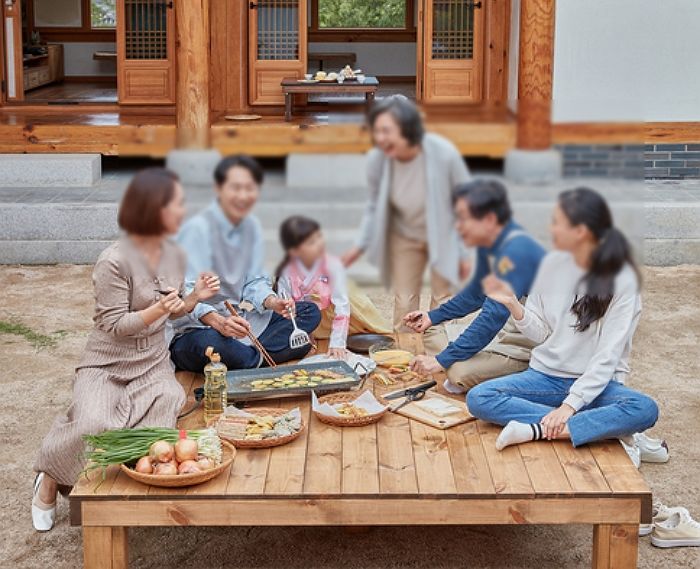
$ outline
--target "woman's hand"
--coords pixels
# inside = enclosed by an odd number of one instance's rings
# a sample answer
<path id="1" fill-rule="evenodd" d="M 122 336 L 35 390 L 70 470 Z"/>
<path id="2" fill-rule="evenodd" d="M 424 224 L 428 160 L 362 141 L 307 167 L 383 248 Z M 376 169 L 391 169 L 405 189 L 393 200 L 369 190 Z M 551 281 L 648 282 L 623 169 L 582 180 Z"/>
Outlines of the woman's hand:
<path id="1" fill-rule="evenodd" d="M 505 282 L 492 274 L 482 280 L 482 287 L 485 294 L 491 299 L 508 307 L 514 302 L 518 302 L 516 297 L 509 283 Z"/>
<path id="2" fill-rule="evenodd" d="M 197 301 L 207 300 L 215 296 L 220 291 L 220 282 L 219 278 L 216 274 L 209 272 L 202 272 L 197 279 L 194 286 L 194 291 Z"/>
<path id="3" fill-rule="evenodd" d="M 169 315 L 182 312 L 185 307 L 184 301 L 180 298 L 177 290 L 171 287 L 167 287 L 169 292 L 166 296 L 162 296 L 157 304 L 158 307 L 164 315 L 168 314 Z"/>
<path id="4" fill-rule="evenodd" d="M 435 357 L 424 355 L 418 355 L 410 362 L 410 369 L 413 371 L 422 375 L 429 375 L 442 372 L 445 370 Z"/>
<path id="5" fill-rule="evenodd" d="M 348 251 L 341 257 L 341 261 L 345 267 L 348 267 L 355 263 L 363 253 L 363 250 L 357 247 L 354 247 Z"/>
<path id="6" fill-rule="evenodd" d="M 339 360 L 346 360 L 348 356 L 348 351 L 344 348 L 330 348 L 328 351 L 328 357 Z"/>
<path id="7" fill-rule="evenodd" d="M 286 319 L 290 319 L 290 314 L 295 314 L 296 304 L 293 299 L 284 299 L 274 295 L 270 295 L 265 299 L 264 304 L 265 308 L 273 311 Z"/>
<path id="8" fill-rule="evenodd" d="M 432 322 L 427 312 L 419 311 L 414 311 L 407 314 L 403 317 L 403 324 L 416 333 L 422 333 L 432 326 Z"/>
<path id="9" fill-rule="evenodd" d="M 558 408 L 547 414 L 540 422 L 543 428 L 543 436 L 549 440 L 556 439 L 560 437 L 567 425 L 567 421 L 575 414 L 575 410 L 567 404 L 564 403 Z"/>

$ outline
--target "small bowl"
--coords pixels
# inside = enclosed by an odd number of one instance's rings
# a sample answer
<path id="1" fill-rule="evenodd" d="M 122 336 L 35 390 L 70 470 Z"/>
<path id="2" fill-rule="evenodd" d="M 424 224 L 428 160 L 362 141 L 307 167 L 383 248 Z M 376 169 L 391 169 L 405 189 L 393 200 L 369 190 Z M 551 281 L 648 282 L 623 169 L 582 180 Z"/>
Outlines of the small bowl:
<path id="1" fill-rule="evenodd" d="M 304 74 L 304 79 L 308 81 L 313 79 L 313 74 L 307 73 L 308 74 Z"/>
<path id="2" fill-rule="evenodd" d="M 366 79 L 366 76 L 362 74 L 358 74 L 360 75 L 356 75 L 357 81 L 360 83 L 364 83 Z"/>

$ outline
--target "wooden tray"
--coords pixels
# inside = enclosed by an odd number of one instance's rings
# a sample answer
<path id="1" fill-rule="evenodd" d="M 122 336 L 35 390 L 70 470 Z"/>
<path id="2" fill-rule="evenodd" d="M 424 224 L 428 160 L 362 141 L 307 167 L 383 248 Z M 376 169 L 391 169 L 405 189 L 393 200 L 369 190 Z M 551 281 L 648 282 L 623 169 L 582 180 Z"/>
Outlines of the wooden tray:
<path id="1" fill-rule="evenodd" d="M 225 120 L 234 121 L 251 121 L 260 120 L 263 116 L 256 114 L 238 114 L 234 115 L 225 115 Z"/>
<path id="2" fill-rule="evenodd" d="M 396 413 L 436 428 L 444 430 L 476 419 L 468 411 L 464 402 L 443 395 L 433 391 L 428 391 L 423 401 L 435 398 L 442 399 L 463 409 L 462 412 L 444 417 L 440 417 L 432 414 L 422 409 L 414 402 L 410 403 L 399 409 Z M 403 401 L 403 399 L 391 400 L 390 403 L 393 406 Z"/>
<path id="3" fill-rule="evenodd" d="M 198 473 L 177 475 L 159 475 L 138 473 L 124 464 L 121 465 L 121 469 L 126 475 L 135 480 L 142 483 L 153 486 L 174 488 L 179 487 L 191 486 L 203 483 L 216 477 L 229 467 L 233 461 L 236 453 L 234 446 L 222 439 L 222 462 L 219 466 L 209 470 Z"/>
<path id="4" fill-rule="evenodd" d="M 237 448 L 255 449 L 270 448 L 284 445 L 296 440 L 302 433 L 306 427 L 302 418 L 301 424 L 301 428 L 295 433 L 283 437 L 279 437 L 261 440 L 255 440 L 235 439 L 219 435 L 222 440 L 227 441 Z M 269 415 L 274 416 L 281 416 L 287 414 L 290 410 L 278 408 L 266 408 L 262 407 L 258 408 L 243 409 L 248 413 L 259 416 Z M 214 420 L 208 426 L 213 426 Z"/>
<path id="5" fill-rule="evenodd" d="M 314 411 L 315 416 L 322 422 L 330 425 L 344 427 L 351 427 L 364 426 L 378 422 L 389 409 L 385 409 L 384 411 L 377 413 L 360 417 L 333 417 Z M 319 399 L 319 403 L 327 403 L 333 405 L 340 403 L 350 403 L 362 395 L 355 393 L 339 393 L 325 396 Z"/>

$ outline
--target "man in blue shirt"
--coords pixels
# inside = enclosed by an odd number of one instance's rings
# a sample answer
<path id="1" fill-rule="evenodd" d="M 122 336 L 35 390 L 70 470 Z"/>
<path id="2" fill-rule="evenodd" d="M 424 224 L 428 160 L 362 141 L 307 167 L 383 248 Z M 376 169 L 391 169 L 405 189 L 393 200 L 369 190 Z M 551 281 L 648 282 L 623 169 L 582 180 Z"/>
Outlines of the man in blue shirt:
<path id="1" fill-rule="evenodd" d="M 417 356 L 411 364 L 415 371 L 425 374 L 447 371 L 447 380 L 444 386 L 450 392 L 461 393 L 486 380 L 518 372 L 527 368 L 532 344 L 510 323 L 508 310 L 485 296 L 481 281 L 492 272 L 508 282 L 519 298 L 526 298 L 546 250 L 511 219 L 512 215 L 505 187 L 496 180 L 475 180 L 459 186 L 455 191 L 454 199 L 458 230 L 465 244 L 476 248 L 476 263 L 470 281 L 464 289 L 449 301 L 429 312 L 414 311 L 406 315 L 403 320 L 409 328 L 419 333 L 426 332 L 425 345 L 428 352 L 437 353 L 437 356 Z M 446 330 L 442 323 L 469 315 L 481 311 L 453 342 L 448 342 Z"/>
<path id="2" fill-rule="evenodd" d="M 177 239 L 187 254 L 186 287 L 193 288 L 196 277 L 205 267 L 219 276 L 221 287 L 217 295 L 195 307 L 192 313 L 175 321 L 173 325 L 174 338 L 170 346 L 172 359 L 179 369 L 200 373 L 207 362 L 205 349 L 211 345 L 229 369 L 247 369 L 264 365 L 261 354 L 250 342 L 246 334 L 251 331 L 260 341 L 275 362 L 279 363 L 304 357 L 310 349 L 310 345 L 295 349 L 290 349 L 289 340 L 293 327 L 289 319 L 289 309 L 295 309 L 297 325 L 309 334 L 320 324 L 320 311 L 314 303 L 285 300 L 278 297 L 264 268 L 264 238 L 260 223 L 251 213 L 258 199 L 264 171 L 252 157 L 238 155 L 224 158 L 215 170 L 217 200 L 184 224 Z M 224 306 L 226 299 L 238 308 L 239 316 L 232 316 Z"/>

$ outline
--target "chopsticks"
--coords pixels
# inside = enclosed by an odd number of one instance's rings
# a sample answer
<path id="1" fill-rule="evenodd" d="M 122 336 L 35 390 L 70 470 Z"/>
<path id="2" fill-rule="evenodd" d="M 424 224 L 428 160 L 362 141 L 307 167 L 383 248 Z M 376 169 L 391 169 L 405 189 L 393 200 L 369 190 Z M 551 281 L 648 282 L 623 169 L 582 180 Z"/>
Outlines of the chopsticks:
<path id="1" fill-rule="evenodd" d="M 277 365 L 271 357 L 264 347 L 251 331 L 248 331 L 247 335 L 249 338 L 260 352 L 262 356 L 270 367 L 277 367 Z M 233 316 L 239 317 L 238 313 L 234 306 L 227 300 L 223 303 L 229 311 Z"/>

